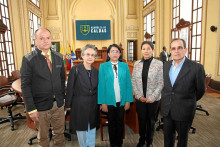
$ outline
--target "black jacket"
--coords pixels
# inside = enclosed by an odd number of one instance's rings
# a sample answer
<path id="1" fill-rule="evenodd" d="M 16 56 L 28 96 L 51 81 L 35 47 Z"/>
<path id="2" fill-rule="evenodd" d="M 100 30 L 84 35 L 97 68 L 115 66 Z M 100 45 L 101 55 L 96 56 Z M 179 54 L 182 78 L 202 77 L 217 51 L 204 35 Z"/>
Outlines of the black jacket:
<path id="1" fill-rule="evenodd" d="M 71 70 L 69 74 L 67 87 L 66 100 L 66 105 L 64 105 L 68 108 L 71 108 L 70 115 L 70 121 L 69 126 L 70 124 L 70 130 L 73 131 L 77 130 L 78 131 L 86 131 L 88 128 L 88 122 L 90 125 L 90 129 L 92 129 L 99 125 L 99 108 L 97 104 L 97 96 L 98 76 L 98 71 L 96 68 L 92 67 L 91 80 L 92 86 L 90 83 L 87 72 L 83 64 L 82 63 L 73 67 Z"/>
<path id="2" fill-rule="evenodd" d="M 47 62 L 45 58 L 41 53 L 42 51 L 36 48 L 35 50 L 28 54 L 24 56 L 22 62 L 22 66 L 20 70 L 21 74 L 21 85 L 22 93 L 24 100 L 26 104 L 27 111 L 29 112 L 36 109 L 39 111 L 50 110 L 53 106 L 54 98 L 57 102 L 58 107 L 59 107 L 63 106 L 64 102 L 65 82 L 65 74 L 63 60 L 63 56 L 55 51 L 51 50 L 52 66 L 52 74 L 50 71 Z"/>
<path id="3" fill-rule="evenodd" d="M 172 119 L 178 121 L 191 121 L 194 117 L 195 112 L 196 108 L 196 101 L 198 101 L 204 95 L 205 91 L 205 73 L 204 69 L 202 65 L 194 62 L 186 58 L 174 84 L 172 88 L 171 82 L 169 76 L 169 72 L 172 62 L 173 61 L 169 61 L 164 64 L 164 72 L 163 70 L 164 78 L 164 87 L 162 91 L 161 105 L 161 109 L 162 115 L 166 117 L 170 112 L 170 114 Z"/>

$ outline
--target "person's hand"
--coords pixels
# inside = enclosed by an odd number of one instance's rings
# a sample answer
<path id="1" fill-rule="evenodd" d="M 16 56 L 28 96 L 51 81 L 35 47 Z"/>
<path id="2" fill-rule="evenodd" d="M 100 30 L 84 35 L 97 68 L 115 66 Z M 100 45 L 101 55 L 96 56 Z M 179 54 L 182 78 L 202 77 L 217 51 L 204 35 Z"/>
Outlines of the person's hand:
<path id="1" fill-rule="evenodd" d="M 38 112 L 34 112 L 30 114 L 29 113 L 30 118 L 35 122 L 39 122 L 39 117 Z"/>
<path id="2" fill-rule="evenodd" d="M 147 102 L 145 101 L 147 100 L 144 96 L 139 99 L 141 102 Z"/>
<path id="3" fill-rule="evenodd" d="M 126 102 L 124 108 L 124 109 L 126 112 L 129 108 L 130 110 L 130 102 Z"/>
<path id="4" fill-rule="evenodd" d="M 102 103 L 101 108 L 103 112 L 108 112 L 108 109 L 107 104 L 103 104 Z"/>
<path id="5" fill-rule="evenodd" d="M 152 103 L 152 101 L 148 98 L 146 98 L 146 103 Z"/>
<path id="6" fill-rule="evenodd" d="M 66 108 L 66 111 L 70 111 L 72 109 L 70 108 Z"/>

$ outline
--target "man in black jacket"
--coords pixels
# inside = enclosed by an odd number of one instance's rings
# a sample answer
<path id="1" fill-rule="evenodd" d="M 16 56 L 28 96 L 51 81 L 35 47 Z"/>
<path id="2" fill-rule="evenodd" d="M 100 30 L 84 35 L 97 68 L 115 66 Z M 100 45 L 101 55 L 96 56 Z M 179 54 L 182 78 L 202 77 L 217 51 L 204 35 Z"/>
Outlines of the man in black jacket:
<path id="1" fill-rule="evenodd" d="M 24 100 L 26 104 L 26 107 L 31 119 L 34 121 L 36 126 L 38 130 L 38 140 L 39 146 L 49 146 L 49 131 L 50 125 L 53 131 L 54 141 L 54 146 L 58 146 L 60 147 L 65 145 L 64 130 L 65 117 L 64 114 L 64 103 L 65 81 L 65 74 L 63 60 L 63 56 L 60 54 L 50 49 L 51 45 L 51 34 L 49 30 L 45 29 L 40 29 L 35 32 L 35 41 L 36 49 L 23 57 L 22 65 L 21 70 L 21 83 L 22 93 Z"/>
<path id="2" fill-rule="evenodd" d="M 164 45 L 163 47 L 163 50 L 160 54 L 160 60 L 164 63 L 168 61 L 170 56 L 172 55 L 170 54 L 168 54 L 167 49 Z"/>
<path id="3" fill-rule="evenodd" d="M 188 59 L 185 55 L 187 53 L 186 42 L 182 39 L 174 39 L 171 43 L 171 54 L 174 61 L 169 61 L 164 64 L 164 72 L 163 70 L 164 78 L 164 89 L 162 90 L 161 107 L 161 111 L 163 116 L 164 124 L 163 128 L 164 130 L 164 147 L 174 147 L 175 137 L 175 131 L 179 132 L 178 133 L 178 147 L 186 147 L 188 139 L 188 133 L 194 117 L 196 108 L 196 103 L 203 95 L 205 91 L 205 72 L 203 66 L 200 64 L 192 61 Z"/>

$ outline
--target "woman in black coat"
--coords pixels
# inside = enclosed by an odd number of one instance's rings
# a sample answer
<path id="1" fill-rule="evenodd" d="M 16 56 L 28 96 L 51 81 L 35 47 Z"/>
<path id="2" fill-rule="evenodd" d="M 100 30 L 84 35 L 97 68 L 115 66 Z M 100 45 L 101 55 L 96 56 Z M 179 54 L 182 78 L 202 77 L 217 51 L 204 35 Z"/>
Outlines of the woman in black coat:
<path id="1" fill-rule="evenodd" d="M 98 70 L 94 67 L 91 65 L 94 61 L 97 53 L 96 49 L 94 45 L 87 44 L 86 46 L 82 48 L 82 50 L 81 55 L 84 61 L 80 64 L 72 68 L 69 74 L 67 87 L 66 100 L 66 110 L 70 111 L 70 130 L 72 131 L 76 131 L 78 140 L 80 147 L 95 146 L 96 127 L 98 123 L 98 118 L 99 111 L 97 103 L 97 97 L 98 75 Z"/>

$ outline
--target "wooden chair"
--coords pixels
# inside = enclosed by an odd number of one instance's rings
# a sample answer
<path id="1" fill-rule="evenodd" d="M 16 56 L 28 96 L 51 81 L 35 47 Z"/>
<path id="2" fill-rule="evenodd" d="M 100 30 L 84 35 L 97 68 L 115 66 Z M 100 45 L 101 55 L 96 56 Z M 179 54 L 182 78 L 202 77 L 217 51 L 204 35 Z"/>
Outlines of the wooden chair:
<path id="1" fill-rule="evenodd" d="M 108 125 L 108 122 L 107 113 L 100 110 L 100 127 L 101 141 L 103 141 L 103 127 Z M 123 138 L 125 138 L 125 123 L 126 117 L 126 113 L 125 111 L 124 118 L 124 125 L 123 134 Z"/>
<path id="2" fill-rule="evenodd" d="M 32 120 L 26 110 L 27 125 L 28 127 L 32 129 L 37 131 L 37 128 L 36 128 L 33 120 Z M 34 144 L 33 143 L 33 140 L 36 139 L 37 139 L 37 135 L 32 136 L 29 140 L 28 143 L 30 145 Z M 64 132 L 64 134 L 65 138 L 69 141 L 71 141 L 71 135 L 68 133 Z M 65 120 L 68 121 L 69 121 L 69 113 L 68 111 L 65 117 Z M 52 138 L 52 131 L 53 130 L 49 129 L 49 133 L 50 141 Z M 66 131 L 66 127 L 65 125 L 65 129 Z"/>
<path id="3" fill-rule="evenodd" d="M 101 141 L 103 141 L 103 126 L 107 126 L 108 124 L 108 122 L 107 113 L 100 110 L 100 129 L 101 137 Z"/>
<path id="4" fill-rule="evenodd" d="M 12 111 L 13 110 L 11 110 L 13 106 L 17 104 L 18 96 L 15 92 L 11 90 L 10 86 L 7 84 L 9 83 L 7 78 L 4 76 L 0 76 L 0 105 L 3 109 L 3 107 L 7 107 L 8 109 L 8 116 L 4 117 L 1 117 L 0 120 L 0 124 L 7 122 L 10 122 L 11 124 L 11 129 L 13 132 L 14 128 L 14 122 L 12 121 L 19 119 L 25 119 L 26 117 L 21 115 L 21 113 L 19 113 L 13 116 Z"/>
<path id="5" fill-rule="evenodd" d="M 11 72 L 12 76 L 12 79 L 13 81 L 18 79 L 21 78 L 20 71 L 21 70 L 16 70 Z"/>
<path id="6" fill-rule="evenodd" d="M 37 131 L 37 127 L 36 129 L 34 122 L 30 117 L 26 109 L 26 118 L 27 126 L 32 129 Z M 32 136 L 29 140 L 28 143 L 30 145 L 34 144 L 31 142 L 35 139 L 37 139 L 37 135 Z M 51 136 L 50 135 L 50 137 L 51 137 Z"/>
<path id="7" fill-rule="evenodd" d="M 12 82 L 16 80 L 21 78 L 20 71 L 21 70 L 16 70 L 11 72 L 12 76 L 12 80 L 11 78 Z M 18 94 L 19 98 L 18 96 L 18 104 L 20 104 L 24 105 L 24 104 L 21 94 Z"/>

